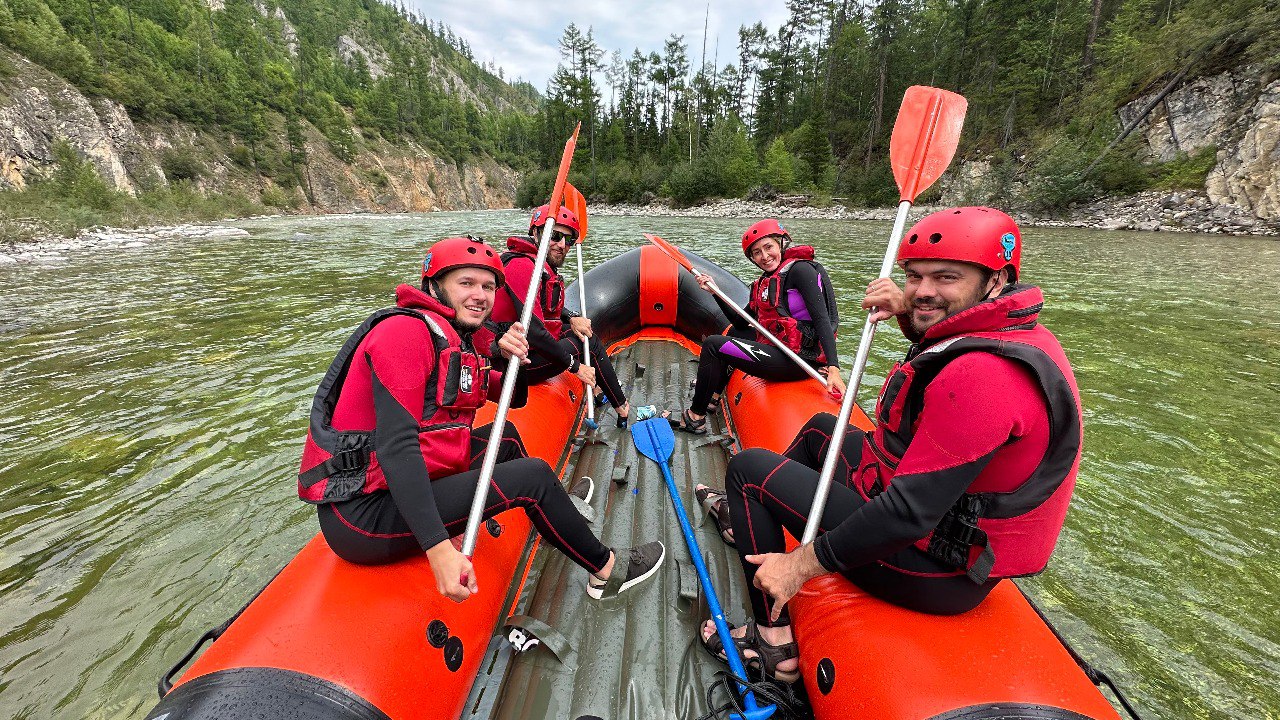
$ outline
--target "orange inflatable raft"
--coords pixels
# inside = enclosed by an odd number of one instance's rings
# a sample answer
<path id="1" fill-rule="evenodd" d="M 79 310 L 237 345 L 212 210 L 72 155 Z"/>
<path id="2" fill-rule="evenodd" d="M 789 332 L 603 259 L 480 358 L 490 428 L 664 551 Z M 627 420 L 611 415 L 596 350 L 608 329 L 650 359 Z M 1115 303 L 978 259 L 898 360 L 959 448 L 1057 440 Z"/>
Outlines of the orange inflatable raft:
<path id="1" fill-rule="evenodd" d="M 487 522 L 474 556 L 482 592 L 460 605 L 438 595 L 425 557 L 381 567 L 356 566 L 337 559 L 319 534 L 229 623 L 206 634 L 161 684 L 162 699 L 147 720 L 198 720 L 277 717 L 301 720 L 406 720 L 471 717 L 602 717 L 568 712 L 573 702 L 503 695 L 497 706 L 472 689 L 478 673 L 492 673 L 510 651 L 494 649 L 528 589 L 539 542 L 523 514 L 513 510 Z M 1114 719 L 1118 714 L 1011 580 L 1003 582 L 976 610 L 956 617 L 938 617 L 911 612 L 874 599 L 841 577 L 825 576 L 809 582 L 792 605 L 804 682 L 815 718 L 909 720 L 1001 718 Z M 719 331 L 728 321 L 690 277 L 652 247 L 617 256 L 587 274 L 595 331 L 617 351 L 645 340 L 675 341 L 686 363 L 702 337 Z M 813 412 L 838 406 L 813 382 L 773 384 L 736 374 L 728 387 L 723 419 L 736 447 L 765 447 L 781 451 Z M 574 439 L 583 418 L 582 385 L 564 375 L 532 389 L 529 405 L 510 414 L 531 452 L 563 472 L 575 448 Z M 644 662 L 705 663 L 689 631 L 665 637 L 669 647 L 643 646 Z M 693 690 L 675 673 L 671 699 L 657 698 L 646 717 L 681 717 Z M 745 303 L 746 287 L 723 271 L 703 261 L 724 290 Z M 741 595 L 741 578 L 728 559 L 720 564 L 727 587 L 722 596 Z M 184 671 L 180 672 L 208 639 L 215 642 Z M 668 543 L 668 556 L 681 557 L 685 549 Z M 856 411 L 855 424 L 868 429 L 868 418 Z M 669 509 L 660 493 L 645 500 Z M 686 610 L 691 620 L 707 615 L 696 607 Z M 550 660 L 534 660 L 535 667 L 550 668 Z"/>

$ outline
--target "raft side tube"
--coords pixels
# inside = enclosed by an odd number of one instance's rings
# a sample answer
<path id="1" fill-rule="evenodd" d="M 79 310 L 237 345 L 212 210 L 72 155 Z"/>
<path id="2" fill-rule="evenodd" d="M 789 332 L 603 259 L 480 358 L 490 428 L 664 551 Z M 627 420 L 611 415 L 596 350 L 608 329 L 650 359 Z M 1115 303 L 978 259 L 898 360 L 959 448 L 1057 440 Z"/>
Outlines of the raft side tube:
<path id="1" fill-rule="evenodd" d="M 600 338 L 605 347 L 636 334 L 642 327 L 667 326 L 699 344 L 706 336 L 722 333 L 730 323 L 712 295 L 699 287 L 694 277 L 654 246 L 646 246 L 628 251 L 586 271 L 587 304 L 594 331 Z M 712 276 L 722 291 L 742 307 L 748 303 L 749 288 L 734 275 L 693 252 L 684 252 L 698 269 Z M 581 309 L 576 279 L 566 290 L 566 307 L 580 313 Z M 676 269 L 673 287 L 666 287 L 672 269 Z M 640 302 L 643 282 L 645 303 Z M 662 304 L 662 309 L 655 309 L 654 304 Z"/>
<path id="2" fill-rule="evenodd" d="M 480 530 L 474 561 L 481 592 L 459 604 L 439 594 L 425 554 L 385 566 L 360 566 L 339 559 L 318 533 L 188 669 L 148 717 L 157 720 L 276 717 L 304 720 L 421 720 L 458 717 L 494 631 L 512 601 L 512 587 L 520 583 L 530 542 L 531 526 L 522 510 L 514 509 L 498 515 Z M 527 406 L 512 410 L 508 420 L 518 427 L 529 454 L 562 469 L 583 400 L 578 379 L 562 375 L 531 388 Z M 493 419 L 492 402 L 477 413 L 477 427 Z"/>
<path id="3" fill-rule="evenodd" d="M 830 573 L 811 580 L 788 604 L 800 652 L 800 665 L 808 696 L 818 720 L 862 717 L 889 720 L 984 720 L 993 719 L 1118 720 L 1117 712 L 1010 579 L 999 584 L 979 607 L 956 616 L 938 616 L 910 611 L 873 597 L 840 575 Z M 781 453 L 815 412 L 837 413 L 838 405 L 815 381 L 773 383 L 735 373 L 728 386 L 726 408 L 742 447 L 762 447 Z M 865 431 L 873 427 L 865 413 L 855 405 L 850 424 Z"/>

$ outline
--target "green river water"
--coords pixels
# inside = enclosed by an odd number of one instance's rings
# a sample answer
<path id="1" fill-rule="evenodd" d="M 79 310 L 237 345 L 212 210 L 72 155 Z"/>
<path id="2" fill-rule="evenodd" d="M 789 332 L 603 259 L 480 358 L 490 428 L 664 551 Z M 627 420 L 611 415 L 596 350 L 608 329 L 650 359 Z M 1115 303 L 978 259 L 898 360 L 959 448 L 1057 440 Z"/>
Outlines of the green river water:
<path id="1" fill-rule="evenodd" d="M 225 620 L 317 531 L 313 512 L 295 498 L 294 480 L 311 394 L 329 360 L 350 329 L 375 308 L 389 304 L 394 283 L 413 278 L 428 240 L 468 232 L 497 238 L 525 223 L 524 213 L 503 212 L 244 220 L 232 223 L 251 233 L 245 238 L 161 241 L 139 248 L 68 252 L 61 262 L 0 268 L 0 718 L 140 718 L 156 701 L 156 680 L 204 630 Z M 1043 287 L 1049 300 L 1042 320 L 1059 335 L 1076 369 L 1086 409 L 1086 446 L 1078 490 L 1053 562 L 1046 574 L 1021 582 L 1080 652 L 1122 684 L 1146 718 L 1280 718 L 1280 477 L 1280 282 L 1280 245 L 1272 240 L 1031 228 L 1027 234 L 1023 276 Z M 797 239 L 814 244 L 843 294 L 841 348 L 847 368 L 861 324 L 855 300 L 880 263 L 889 223 L 789 222 Z M 593 218 L 586 260 L 592 265 L 638 244 L 641 231 L 655 231 L 750 278 L 752 269 L 737 249 L 743 220 Z M 880 333 L 867 382 L 874 389 L 905 344 L 897 332 Z"/>

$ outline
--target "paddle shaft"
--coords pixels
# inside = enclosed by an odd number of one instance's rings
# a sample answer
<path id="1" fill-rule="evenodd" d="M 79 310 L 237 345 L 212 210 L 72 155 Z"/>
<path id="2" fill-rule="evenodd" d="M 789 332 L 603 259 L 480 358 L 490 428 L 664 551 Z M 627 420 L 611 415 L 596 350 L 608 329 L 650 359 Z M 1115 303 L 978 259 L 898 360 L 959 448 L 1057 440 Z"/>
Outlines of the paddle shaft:
<path id="1" fill-rule="evenodd" d="M 770 342 L 810 376 L 825 387 L 829 386 L 828 380 L 810 364 L 801 358 L 734 302 L 724 294 L 712 279 L 710 283 L 711 291 L 728 306 L 734 309 L 736 313 L 748 322 L 753 328 L 759 332 Z M 703 275 L 695 268 L 692 272 L 696 275 Z"/>
<path id="2" fill-rule="evenodd" d="M 487 495 L 488 486 L 491 481 L 505 424 L 522 359 L 513 355 L 508 361 L 490 435 L 484 453 L 483 461 L 471 507 L 461 552 L 469 558 L 473 555 Z M 529 287 L 525 297 L 535 299 L 524 303 L 520 319 L 522 327 L 528 327 L 531 321 L 536 294 L 549 247 L 550 234 L 554 231 L 554 223 L 547 222 L 544 228 Z"/>
<path id="3" fill-rule="evenodd" d="M 851 374 L 824 460 L 814 499 L 810 509 L 801 543 L 808 544 L 815 540 L 828 496 L 854 402 L 858 393 L 875 334 L 877 324 L 871 321 L 872 309 L 867 314 Z M 890 238 L 878 277 L 883 278 L 889 277 L 894 264 L 905 228 L 907 216 L 912 204 L 911 200 L 903 200 L 899 206 Z"/>
<path id="4" fill-rule="evenodd" d="M 584 267 L 582 253 L 582 243 L 580 238 L 575 246 L 577 264 L 580 306 L 583 318 L 587 316 Z M 595 414 L 594 389 L 589 387 L 584 390 L 587 397 L 587 418 L 594 422 Z M 583 345 L 583 364 L 589 367 L 591 366 L 591 358 L 589 338 L 584 337 L 582 341 Z"/>
<path id="5" fill-rule="evenodd" d="M 687 546 L 706 596 L 709 608 L 731 670 L 740 679 L 748 676 L 729 628 L 691 525 L 680 497 L 679 491 L 670 470 L 668 461 L 657 460 L 665 481 Z M 744 698 L 748 713 L 758 713 L 759 709 L 753 692 L 746 692 Z M 651 425 L 640 423 L 655 447 L 661 447 L 661 443 Z M 663 418 L 656 418 L 648 422 L 668 422 Z M 739 682 L 738 687 L 740 694 L 747 689 Z"/>
<path id="6" fill-rule="evenodd" d="M 513 355 L 508 359 L 507 368 L 503 375 L 503 383 L 469 514 L 461 552 L 469 559 L 473 556 L 488 492 L 488 487 L 491 481 L 510 403 L 513 395 L 521 360 L 518 356 Z M 555 227 L 554 219 L 560 206 L 580 126 L 580 122 L 573 134 L 566 142 L 549 204 L 551 209 L 543 230 L 519 321 L 522 327 L 527 329 L 531 321 L 543 270 L 545 266 L 551 237 Z"/>

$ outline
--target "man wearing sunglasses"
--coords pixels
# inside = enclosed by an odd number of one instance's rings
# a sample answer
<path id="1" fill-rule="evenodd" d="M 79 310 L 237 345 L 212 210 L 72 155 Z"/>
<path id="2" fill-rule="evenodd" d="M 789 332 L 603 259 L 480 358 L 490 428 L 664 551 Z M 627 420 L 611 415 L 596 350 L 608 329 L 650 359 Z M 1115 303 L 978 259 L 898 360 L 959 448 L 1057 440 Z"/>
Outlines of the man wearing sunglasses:
<path id="1" fill-rule="evenodd" d="M 531 385 L 542 382 L 564 372 L 572 373 L 589 386 L 600 385 L 605 397 L 618 414 L 617 427 L 625 427 L 630 408 L 605 349 L 592 332 L 590 320 L 565 308 L 565 283 L 558 271 L 567 258 L 570 247 L 577 243 L 580 233 L 580 224 L 576 214 L 562 206 L 555 217 L 550 243 L 534 309 L 534 318 L 529 329 L 528 338 L 532 351 L 529 364 L 522 371 Z M 528 236 L 510 236 L 507 241 L 508 251 L 501 255 L 507 278 L 504 290 L 499 292 L 493 312 L 493 320 L 500 322 L 511 322 L 518 319 L 525 301 L 524 294 L 529 286 L 538 249 L 538 240 L 551 214 L 549 206 L 543 205 L 535 210 L 531 218 Z M 591 356 L 590 365 L 583 363 L 584 341 L 589 345 Z"/>

